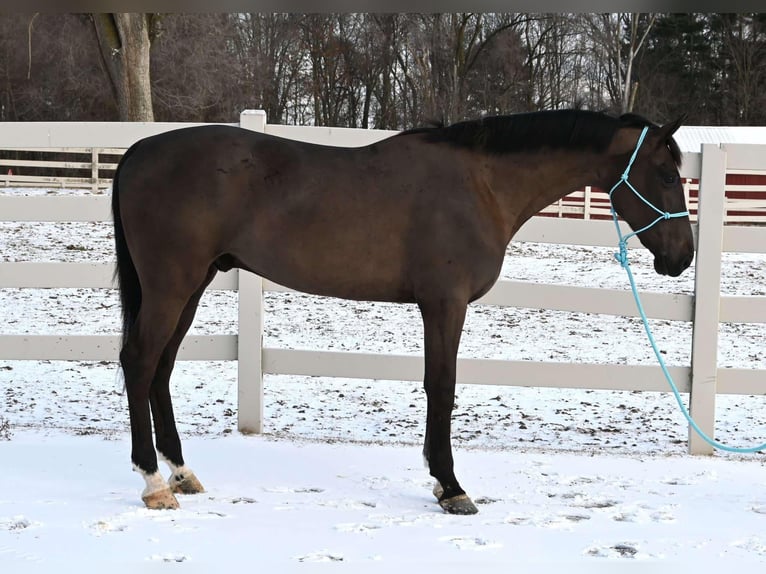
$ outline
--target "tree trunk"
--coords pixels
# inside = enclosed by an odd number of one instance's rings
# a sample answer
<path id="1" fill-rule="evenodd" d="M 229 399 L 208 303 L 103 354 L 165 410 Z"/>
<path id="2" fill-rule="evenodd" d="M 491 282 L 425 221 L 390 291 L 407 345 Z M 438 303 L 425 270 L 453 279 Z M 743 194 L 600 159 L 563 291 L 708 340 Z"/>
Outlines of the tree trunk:
<path id="1" fill-rule="evenodd" d="M 154 121 L 150 79 L 150 52 L 151 42 L 150 38 L 151 16 L 146 14 L 132 13 L 102 13 L 92 15 L 97 38 L 103 61 L 118 108 L 120 121 L 137 121 L 150 122 Z"/>

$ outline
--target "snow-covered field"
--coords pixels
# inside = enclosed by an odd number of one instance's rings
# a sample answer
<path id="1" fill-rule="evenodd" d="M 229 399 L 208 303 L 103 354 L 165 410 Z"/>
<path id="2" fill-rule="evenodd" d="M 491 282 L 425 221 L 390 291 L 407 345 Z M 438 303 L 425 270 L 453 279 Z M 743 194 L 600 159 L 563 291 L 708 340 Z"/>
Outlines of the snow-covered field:
<path id="1" fill-rule="evenodd" d="M 273 562 L 279 572 L 310 562 L 327 562 L 361 571 L 406 563 L 475 565 L 504 571 L 508 562 L 571 563 L 586 568 L 618 563 L 706 565 L 712 560 L 766 563 L 766 498 L 762 455 L 717 454 L 710 459 L 686 456 L 686 426 L 670 394 L 469 386 L 459 386 L 453 428 L 458 477 L 480 507 L 477 517 L 445 516 L 430 496 L 430 480 L 420 458 L 426 399 L 418 383 L 270 376 L 265 379 L 265 436 L 244 438 L 236 432 L 236 364 L 225 362 L 180 362 L 173 377 L 174 404 L 188 462 L 209 490 L 205 495 L 182 498 L 179 512 L 146 511 L 138 498 L 143 481 L 130 471 L 126 400 L 115 383 L 115 363 L 0 361 L 0 414 L 10 429 L 0 433 L 0 562 L 7 573 L 69 564 L 87 572 L 108 565 L 139 563 L 162 570 L 224 563 L 257 568 Z M 467 319 L 460 356 L 578 362 L 654 363 L 638 320 L 599 315 L 474 306 Z M 415 307 L 330 300 L 292 293 L 266 295 L 265 346 L 421 354 L 422 330 Z M 29 290 L 0 289 L 0 334 L 118 333 L 119 308 L 115 291 L 82 289 Z M 623 271 L 612 257 L 613 248 L 511 244 L 502 277 L 528 281 L 627 288 Z M 0 223 L 0 255 L 3 261 L 111 261 L 111 224 Z M 766 438 L 766 400 L 760 396 L 719 396 L 716 435 L 725 442 L 746 446 Z M 766 325 L 722 325 L 719 366 L 766 369 Z M 766 255 L 726 254 L 721 288 L 726 294 L 766 295 Z M 191 332 L 236 333 L 236 293 L 208 292 Z M 636 250 L 630 257 L 641 290 L 692 293 L 693 268 L 677 279 L 655 276 L 648 253 Z M 651 321 L 669 365 L 688 364 L 691 332 L 686 323 Z"/>

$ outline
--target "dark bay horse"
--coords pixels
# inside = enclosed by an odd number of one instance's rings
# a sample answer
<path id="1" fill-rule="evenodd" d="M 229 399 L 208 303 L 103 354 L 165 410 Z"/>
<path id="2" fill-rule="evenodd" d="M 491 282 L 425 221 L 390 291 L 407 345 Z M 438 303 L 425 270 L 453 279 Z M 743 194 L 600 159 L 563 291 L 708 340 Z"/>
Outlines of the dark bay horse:
<path id="1" fill-rule="evenodd" d="M 417 303 L 424 323 L 427 412 L 424 455 L 437 484 L 434 492 L 445 511 L 464 515 L 477 510 L 455 477 L 449 429 L 454 399 L 457 353 L 467 305 L 487 292 L 497 280 L 508 244 L 522 224 L 543 208 L 576 189 L 590 184 L 606 190 L 619 181 L 645 127 L 647 132 L 631 167 L 630 183 L 661 212 L 684 212 L 685 202 L 678 171 L 680 152 L 672 137 L 681 120 L 659 127 L 634 114 L 615 117 L 593 112 L 565 110 L 494 117 L 404 132 L 366 147 L 348 149 L 303 143 L 232 127 L 210 126 L 181 129 L 140 140 L 123 155 L 113 182 L 113 203 L 117 264 L 123 314 L 123 345 L 120 358 L 126 381 L 132 437 L 132 462 L 147 482 L 142 498 L 148 508 L 177 508 L 174 492 L 195 493 L 204 489 L 184 461 L 171 403 L 169 380 L 179 346 L 191 323 L 202 293 L 218 271 L 239 267 L 301 292 L 349 299 Z M 656 272 L 676 277 L 690 265 L 695 251 L 688 216 L 666 219 L 639 233 L 640 242 L 653 253 Z M 624 186 L 612 195 L 616 211 L 636 231 L 655 220 L 658 213 Z M 157 450 L 172 470 L 169 482 L 161 477 L 151 435 L 153 418 Z"/>

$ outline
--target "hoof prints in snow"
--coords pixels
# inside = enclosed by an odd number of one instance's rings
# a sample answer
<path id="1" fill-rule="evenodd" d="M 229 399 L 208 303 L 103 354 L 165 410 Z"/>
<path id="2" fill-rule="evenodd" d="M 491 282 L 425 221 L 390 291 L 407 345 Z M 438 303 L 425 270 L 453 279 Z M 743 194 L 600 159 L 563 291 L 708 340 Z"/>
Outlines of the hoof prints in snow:
<path id="1" fill-rule="evenodd" d="M 268 488 L 263 488 L 264 491 L 270 493 L 275 493 L 279 494 L 292 493 L 302 494 L 306 493 L 311 494 L 316 494 L 324 492 L 324 488 L 312 487 L 300 487 L 296 488 L 286 487 L 270 487 Z"/>
<path id="2" fill-rule="evenodd" d="M 563 518 L 568 521 L 573 522 L 580 522 L 588 520 L 592 517 L 585 515 L 577 515 L 571 514 L 573 515 L 565 515 L 561 518 Z"/>
<path id="3" fill-rule="evenodd" d="M 596 546 L 589 548 L 584 552 L 588 555 L 594 557 L 615 558 L 636 558 L 639 552 L 638 545 L 630 543 L 619 543 L 611 546 Z"/>
<path id="4" fill-rule="evenodd" d="M 459 550 L 468 550 L 481 551 L 501 548 L 502 544 L 498 542 L 481 538 L 469 537 L 445 537 L 441 540 L 454 544 Z"/>
<path id="5" fill-rule="evenodd" d="M 378 530 L 382 529 L 382 526 L 374 524 L 348 523 L 343 523 L 335 526 L 336 530 L 340 532 L 358 533 L 365 534 Z"/>
<path id="6" fill-rule="evenodd" d="M 239 497 L 231 500 L 232 505 L 233 504 L 252 504 L 257 503 L 257 500 L 249 497 Z"/>
<path id="7" fill-rule="evenodd" d="M 762 556 L 766 556 L 766 541 L 759 537 L 755 536 L 752 536 L 744 540 L 736 541 L 732 544 L 733 547 L 753 553 Z"/>
<path id="8" fill-rule="evenodd" d="M 478 505 L 487 505 L 496 503 L 502 501 L 502 499 L 489 497 L 483 496 L 485 497 L 479 497 L 475 499 L 474 498 L 474 503 Z"/>
<path id="9" fill-rule="evenodd" d="M 97 534 L 109 533 L 118 532 L 123 532 L 127 530 L 128 526 L 124 524 L 117 524 L 102 520 L 95 523 L 90 526 Z"/>
<path id="10" fill-rule="evenodd" d="M 333 553 L 325 551 L 321 551 L 313 553 L 297 557 L 296 556 L 297 561 L 302 562 L 340 562 L 344 560 L 343 555 L 338 553 Z"/>
<path id="11" fill-rule="evenodd" d="M 583 514 L 560 514 L 553 516 L 540 516 L 536 517 L 516 516 L 507 517 L 504 521 L 504 523 L 516 526 L 528 526 L 554 528 L 560 528 L 569 526 L 590 520 L 590 516 Z"/>
<path id="12" fill-rule="evenodd" d="M 582 494 L 578 493 L 576 494 L 568 495 L 564 495 L 563 498 L 575 499 L 571 505 L 574 507 L 588 509 L 603 509 L 613 507 L 619 504 L 618 501 L 610 499 L 598 499 L 590 498 Z"/>
<path id="13" fill-rule="evenodd" d="M 34 525 L 34 523 L 28 519 L 23 516 L 15 516 L 17 517 L 5 518 L 0 518 L 0 530 L 17 531 L 24 530 Z"/>
<path id="14" fill-rule="evenodd" d="M 148 558 L 148 560 L 166 562 L 170 563 L 174 562 L 178 563 L 187 561 L 189 559 L 187 556 L 180 554 L 164 554 L 160 555 L 153 555 Z"/>
<path id="15" fill-rule="evenodd" d="M 647 505 L 638 505 L 636 506 L 625 506 L 621 508 L 619 512 L 612 517 L 616 522 L 637 523 L 668 523 L 675 522 L 676 518 L 671 510 L 671 506 L 662 507 L 656 511 Z"/>

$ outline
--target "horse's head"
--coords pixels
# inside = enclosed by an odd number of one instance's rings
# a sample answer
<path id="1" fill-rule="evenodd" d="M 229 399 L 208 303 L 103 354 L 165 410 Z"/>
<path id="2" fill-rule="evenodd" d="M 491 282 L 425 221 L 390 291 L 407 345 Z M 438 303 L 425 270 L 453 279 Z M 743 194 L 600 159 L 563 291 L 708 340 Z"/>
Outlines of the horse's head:
<path id="1" fill-rule="evenodd" d="M 680 151 L 672 136 L 682 122 L 682 118 L 661 127 L 648 126 L 642 140 L 644 128 L 635 124 L 636 116 L 622 116 L 626 125 L 616 132 L 609 149 L 615 171 L 606 190 L 611 190 L 611 198 L 615 210 L 629 225 L 642 243 L 655 256 L 654 265 L 656 272 L 663 275 L 678 276 L 691 264 L 694 256 L 694 240 L 686 206 L 683 188 L 679 174 Z"/>

